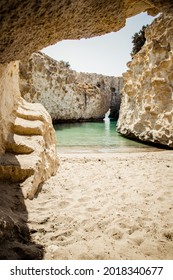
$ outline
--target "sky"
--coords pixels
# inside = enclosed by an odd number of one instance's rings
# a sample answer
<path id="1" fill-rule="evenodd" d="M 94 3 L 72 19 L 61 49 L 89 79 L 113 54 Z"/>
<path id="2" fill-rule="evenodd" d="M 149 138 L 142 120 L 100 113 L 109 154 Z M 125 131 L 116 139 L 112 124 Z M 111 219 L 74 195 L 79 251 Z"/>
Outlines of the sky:
<path id="1" fill-rule="evenodd" d="M 56 44 L 43 49 L 42 51 L 49 56 L 57 60 L 63 60 L 70 63 L 71 69 L 81 72 L 96 73 L 105 75 L 110 76 L 121 76 L 127 69 L 126 63 L 132 59 L 130 55 L 132 48 L 132 37 L 134 33 L 139 31 L 143 25 L 149 24 L 153 21 L 153 17 L 147 15 L 147 13 L 142 13 L 138 15 L 133 17 L 126 20 L 126 26 L 118 32 L 113 32 L 102 36 L 96 37 L 90 39 L 70 40 L 66 40 L 59 42 Z"/>

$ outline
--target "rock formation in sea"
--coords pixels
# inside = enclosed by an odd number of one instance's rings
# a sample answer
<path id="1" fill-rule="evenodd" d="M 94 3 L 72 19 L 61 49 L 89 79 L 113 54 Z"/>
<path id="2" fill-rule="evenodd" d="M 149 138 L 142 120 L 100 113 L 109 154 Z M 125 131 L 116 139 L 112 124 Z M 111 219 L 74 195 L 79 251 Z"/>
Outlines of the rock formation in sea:
<path id="1" fill-rule="evenodd" d="M 33 53 L 28 62 L 20 62 L 20 89 L 22 97 L 29 102 L 40 102 L 47 110 L 51 116 L 54 122 L 63 121 L 100 120 L 98 119 L 103 119 L 110 107 L 114 110 L 114 114 L 111 115 L 115 117 L 119 114 L 120 100 L 120 94 L 122 87 L 122 77 L 111 77 L 97 74 L 79 73 L 73 70 L 69 69 L 68 63 L 61 61 L 59 62 L 40 52 L 38 53 Z"/>
<path id="2" fill-rule="evenodd" d="M 124 135 L 136 138 L 145 141 L 157 143 L 173 147 L 173 65 L 173 17 L 171 16 L 162 15 L 157 19 L 146 29 L 146 42 L 140 51 L 134 56 L 132 61 L 128 63 L 129 70 L 123 75 L 124 81 L 124 86 L 119 120 L 118 123 L 118 131 Z"/>
<path id="3" fill-rule="evenodd" d="M 48 171 L 49 175 L 53 174 L 56 168 L 54 137 L 50 119 L 41 105 L 29 104 L 22 100 L 18 87 L 18 68 L 16 60 L 27 60 L 33 52 L 37 52 L 45 47 L 55 43 L 64 39 L 76 39 L 93 37 L 99 35 L 105 34 L 112 31 L 117 31 L 125 26 L 126 19 L 145 11 L 154 16 L 160 12 L 170 16 L 168 22 L 173 15 L 173 4 L 172 0 L 114 0 L 100 1 L 87 0 L 66 1 L 58 0 L 53 1 L 47 0 L 38 1 L 20 0 L 8 1 L 0 0 L 0 7 L 1 14 L 0 19 L 1 24 L 0 41 L 0 96 L 1 100 L 0 117 L 0 137 L 1 181 L 0 186 L 1 190 L 0 205 L 0 231 L 1 243 L 0 258 L 13 259 L 21 259 L 42 258 L 42 247 L 38 244 L 33 244 L 29 236 L 29 231 L 26 224 L 28 216 L 21 187 L 17 184 L 11 185 L 5 176 L 14 181 L 23 180 L 28 176 L 28 166 L 32 170 L 29 177 L 37 179 L 40 173 L 47 178 L 43 173 Z M 36 165 L 32 157 L 33 153 L 36 155 L 35 146 L 32 153 L 35 136 L 40 136 L 39 149 L 40 156 Z M 169 28 L 167 24 L 163 22 L 163 34 L 160 33 L 161 38 L 164 34 L 169 34 Z M 158 57 L 157 44 L 153 45 L 154 50 L 151 62 Z M 164 114 L 165 120 L 160 123 L 161 127 L 170 122 L 170 116 Z M 30 146 L 25 149 L 25 153 L 19 156 L 17 148 L 23 146 Z M 163 55 L 163 62 L 162 67 L 170 69 L 169 64 Z M 166 103 L 160 97 L 160 104 L 164 113 Z M 23 144 L 13 144 L 14 150 L 10 145 L 13 140 L 17 143 L 22 141 Z M 160 82 L 162 86 L 164 81 L 156 79 L 155 85 Z M 26 194 L 31 192 L 29 183 L 29 189 L 25 188 Z M 157 86 L 152 85 L 157 89 L 151 93 L 158 93 Z M 27 176 L 19 175 L 24 173 L 25 167 Z M 27 144 L 30 137 L 31 142 L 31 146 Z M 172 35 L 168 35 L 171 39 L 165 39 L 171 42 Z M 10 161 L 8 157 L 9 150 L 11 155 Z M 27 165 L 21 162 L 26 159 Z M 162 73 L 161 67 L 157 74 Z M 11 176 L 4 170 L 8 169 Z M 171 72 L 165 72 L 171 77 Z M 151 88 L 151 81 L 147 80 Z M 172 100 L 169 105 L 172 109 Z M 173 47 L 171 43 L 168 49 Z M 159 47 L 162 48 L 162 41 Z M 18 171 L 15 170 L 18 164 Z M 167 32 L 164 27 L 168 27 Z"/>

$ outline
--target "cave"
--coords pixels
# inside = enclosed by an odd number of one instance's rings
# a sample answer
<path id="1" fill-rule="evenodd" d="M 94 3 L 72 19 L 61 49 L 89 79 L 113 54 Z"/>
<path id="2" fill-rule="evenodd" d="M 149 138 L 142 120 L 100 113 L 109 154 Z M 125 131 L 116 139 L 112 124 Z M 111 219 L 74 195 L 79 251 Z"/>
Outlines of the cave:
<path id="1" fill-rule="evenodd" d="M 59 0 L 52 2 L 45 0 L 21 1 L 23 0 L 8 1 L 2 0 L 0 4 L 1 15 L 0 16 L 1 27 L 0 62 L 0 95 L 1 99 L 0 120 L 1 129 L 0 132 L 0 175 L 2 192 L 1 197 L 2 202 L 5 201 L 7 192 L 11 194 L 11 199 L 7 208 L 3 202 L 1 209 L 0 232 L 3 245 L 0 259 L 14 259 L 41 259 L 43 255 L 43 248 L 37 244 L 32 244 L 26 224 L 27 218 L 27 208 L 24 216 L 20 217 L 19 212 L 16 207 L 20 205 L 19 209 L 24 209 L 24 199 L 28 198 L 32 199 L 40 189 L 40 184 L 56 172 L 59 163 L 55 154 L 55 137 L 50 117 L 41 105 L 29 104 L 21 98 L 18 83 L 18 74 L 19 60 L 23 60 L 28 59 L 31 54 L 41 49 L 64 39 L 74 39 L 87 38 L 105 34 L 112 31 L 117 31 L 125 25 L 125 19 L 145 11 L 154 16 L 161 12 L 165 15 L 166 21 L 172 24 L 173 6 L 172 0 L 144 0 L 138 1 L 120 0 L 91 0 L 87 1 L 81 0 Z M 147 139 L 146 135 L 142 135 L 143 128 L 136 122 L 136 130 L 141 131 L 140 139 L 145 140 Z M 153 85 L 156 89 L 158 85 L 164 86 L 165 81 L 154 79 Z M 124 123 L 118 127 L 126 135 L 130 134 Z M 172 115 L 166 114 L 169 124 L 172 120 Z M 130 97 L 132 92 L 129 84 L 127 90 Z M 157 49 L 157 42 L 155 42 L 155 52 Z M 11 218 L 11 210 L 13 213 L 13 218 Z M 169 88 L 166 92 L 170 95 Z M 150 110 L 149 105 L 145 110 Z M 35 248 L 31 253 L 30 248 Z M 170 53 L 170 44 L 168 50 Z"/>

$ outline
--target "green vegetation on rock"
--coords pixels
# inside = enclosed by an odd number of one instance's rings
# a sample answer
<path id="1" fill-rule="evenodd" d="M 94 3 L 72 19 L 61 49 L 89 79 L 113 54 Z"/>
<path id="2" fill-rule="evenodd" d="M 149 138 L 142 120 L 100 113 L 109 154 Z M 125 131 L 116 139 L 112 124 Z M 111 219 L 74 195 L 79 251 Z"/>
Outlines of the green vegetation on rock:
<path id="1" fill-rule="evenodd" d="M 133 46 L 131 54 L 132 57 L 137 53 L 140 51 L 146 40 L 145 33 L 145 29 L 146 29 L 148 25 L 144 26 L 142 26 L 142 28 L 137 34 L 137 32 L 132 36 L 132 40 Z"/>

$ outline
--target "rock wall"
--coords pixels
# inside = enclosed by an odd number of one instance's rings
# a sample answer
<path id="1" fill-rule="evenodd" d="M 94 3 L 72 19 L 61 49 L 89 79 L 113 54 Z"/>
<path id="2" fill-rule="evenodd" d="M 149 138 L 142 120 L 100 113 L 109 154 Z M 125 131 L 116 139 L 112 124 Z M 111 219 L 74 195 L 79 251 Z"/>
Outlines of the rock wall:
<path id="1" fill-rule="evenodd" d="M 103 119 L 110 107 L 115 108 L 115 106 L 119 112 L 119 103 L 116 104 L 116 100 L 115 96 L 119 96 L 122 86 L 122 77 L 115 78 L 96 74 L 82 73 L 78 73 L 70 69 L 63 61 L 59 62 L 42 53 L 34 53 L 30 58 L 28 63 L 20 62 L 20 89 L 23 98 L 30 102 L 40 102 L 48 111 L 54 121 L 93 120 Z"/>
<path id="2" fill-rule="evenodd" d="M 8 136 L 10 130 L 11 124 L 14 120 L 15 116 L 13 111 L 17 108 L 20 97 L 18 85 L 18 74 L 16 68 L 17 70 L 17 63 L 13 62 L 12 62 L 8 64 L 0 64 L 0 98 L 1 102 L 0 115 L 0 154 L 2 154 L 5 150 L 5 143 Z"/>
<path id="3" fill-rule="evenodd" d="M 22 190 L 25 197 L 33 198 L 38 189 L 40 184 L 56 172 L 57 166 L 56 151 L 55 153 L 56 140 L 54 131 L 51 122 L 50 116 L 41 104 L 32 104 L 28 103 L 20 96 L 19 83 L 19 62 L 11 62 L 10 64 L 2 65 L 0 67 L 0 83 L 1 109 L 0 121 L 2 133 L 1 136 L 1 147 L 0 168 L 0 180 L 2 181 L 21 182 Z"/>
<path id="4" fill-rule="evenodd" d="M 110 96 L 110 106 L 109 104 L 110 113 L 109 117 L 113 118 L 117 120 L 118 120 L 120 107 L 121 101 L 121 94 L 123 86 L 123 78 L 121 77 L 113 77 L 96 74 L 81 73 L 77 73 L 77 77 L 82 81 L 86 83 L 90 83 L 96 85 L 96 86 L 101 88 L 101 91 L 105 92 L 106 94 Z"/>
<path id="5" fill-rule="evenodd" d="M 118 131 L 127 136 L 139 138 L 140 140 L 158 143 L 172 147 L 173 147 L 173 69 L 173 17 L 171 16 L 162 15 L 153 22 L 146 30 L 146 42 L 140 52 L 135 55 L 132 61 L 128 63 L 129 69 L 123 76 L 124 80 L 124 85 L 121 108 L 120 111 L 120 117 L 118 123 Z"/>
<path id="6" fill-rule="evenodd" d="M 0 3 L 1 19 L 0 17 L 1 24 L 0 43 L 1 41 L 0 52 L 0 63 L 9 62 L 13 60 L 25 59 L 27 55 L 29 57 L 34 51 L 38 51 L 47 46 L 55 43 L 64 39 L 72 39 L 87 38 L 118 30 L 124 26 L 126 18 L 130 17 L 144 11 L 147 11 L 154 16 L 159 11 L 169 11 L 173 9 L 172 0 L 106 0 L 86 0 L 57 0 L 53 1 L 47 0 L 36 1 L 24 0 L 15 0 L 11 1 L 1 0 Z"/>

